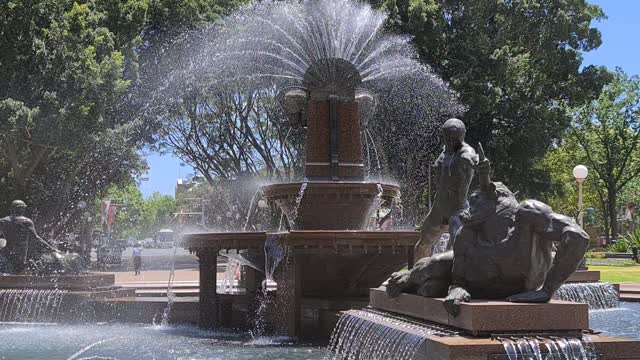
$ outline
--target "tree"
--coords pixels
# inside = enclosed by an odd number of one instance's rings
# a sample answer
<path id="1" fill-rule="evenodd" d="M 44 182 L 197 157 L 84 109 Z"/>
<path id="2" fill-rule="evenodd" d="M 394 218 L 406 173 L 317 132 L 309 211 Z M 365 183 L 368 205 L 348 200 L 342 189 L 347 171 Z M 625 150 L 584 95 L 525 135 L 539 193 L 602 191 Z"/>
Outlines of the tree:
<path id="1" fill-rule="evenodd" d="M 210 91 L 205 84 L 195 96 L 186 96 L 166 112 L 162 118 L 161 138 L 164 145 L 194 167 L 207 181 L 210 192 L 207 197 L 215 209 L 208 214 L 222 219 L 210 222 L 215 225 L 237 230 L 244 229 L 245 219 L 259 186 L 263 183 L 301 178 L 302 168 L 301 152 L 303 141 L 303 130 L 290 127 L 275 100 L 276 88 L 254 90 L 243 88 L 220 88 Z M 229 219 L 226 213 L 233 213 Z"/>
<path id="2" fill-rule="evenodd" d="M 584 151 L 586 164 L 600 181 L 602 187 L 607 190 L 601 193 L 601 202 L 607 205 L 608 224 L 610 230 L 608 236 L 615 237 L 617 229 L 617 212 L 619 196 L 632 181 L 640 175 L 640 77 L 636 76 L 629 77 L 621 69 L 617 69 L 614 75 L 614 80 L 605 87 L 597 99 L 574 109 L 574 126 L 572 134 Z"/>
<path id="3" fill-rule="evenodd" d="M 577 165 L 586 163 L 585 153 L 573 135 L 569 132 L 564 138 L 561 144 L 549 150 L 543 160 L 537 164 L 539 170 L 549 175 L 551 184 L 541 196 L 541 200 L 551 206 L 556 212 L 575 217 L 578 215 L 578 188 L 572 169 Z M 606 215 L 606 203 L 601 202 L 599 193 L 603 189 L 601 181 L 591 173 L 583 182 L 583 208 L 590 208 L 599 209 L 596 213 L 598 223 L 605 225 Z"/>
<path id="4" fill-rule="evenodd" d="M 474 0 L 372 0 L 373 4 L 389 10 L 389 28 L 412 35 L 422 60 L 433 67 L 460 95 L 460 101 L 469 108 L 463 118 L 468 127 L 468 142 L 474 146 L 481 140 L 492 161 L 496 178 L 532 197 L 549 186 L 544 174 L 534 166 L 570 124 L 570 118 L 562 108 L 565 103 L 576 105 L 594 96 L 608 79 L 608 73 L 603 68 L 587 67 L 580 72 L 581 52 L 597 48 L 601 42 L 599 30 L 591 27 L 591 22 L 605 17 L 601 9 L 582 0 L 540 0 L 518 1 Z"/>
<path id="5" fill-rule="evenodd" d="M 124 186 L 111 186 L 103 197 L 123 205 L 117 209 L 113 230 L 118 238 L 131 238 L 141 239 L 153 237 L 161 228 L 173 227 L 175 222 L 174 215 L 176 212 L 176 201 L 171 195 L 165 195 L 155 192 L 149 197 L 145 199 L 135 183 L 131 182 Z M 100 200 L 96 204 L 98 210 L 100 205 Z"/>
<path id="6" fill-rule="evenodd" d="M 152 64 L 155 53 L 150 50 L 160 35 L 217 19 L 239 2 L 232 0 L 159 0 L 113 0 L 81 2 L 70 0 L 12 0 L 0 3 L 0 136 L 0 206 L 6 208 L 12 199 L 22 198 L 30 204 L 40 230 L 53 236 L 75 226 L 78 220 L 76 205 L 79 200 L 89 201 L 101 195 L 109 185 L 128 182 L 146 166 L 137 152 L 152 138 L 153 128 L 134 112 L 135 97 L 130 85 L 140 86 L 139 63 Z"/>

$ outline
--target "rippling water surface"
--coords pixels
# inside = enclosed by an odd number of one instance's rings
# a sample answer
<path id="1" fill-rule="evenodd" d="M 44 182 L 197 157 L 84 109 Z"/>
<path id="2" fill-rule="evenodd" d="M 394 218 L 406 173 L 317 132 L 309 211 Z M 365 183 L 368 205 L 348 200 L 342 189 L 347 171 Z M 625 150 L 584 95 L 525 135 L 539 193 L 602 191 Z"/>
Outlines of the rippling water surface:
<path id="1" fill-rule="evenodd" d="M 0 359 L 48 359 L 52 360 L 63 359 L 118 359 L 122 360 L 135 359 L 221 359 L 237 360 L 262 359 L 268 360 L 311 359 L 322 359 L 325 353 L 324 347 L 295 344 L 288 338 L 265 338 L 253 339 L 243 334 L 223 333 L 204 331 L 188 326 L 168 327 L 127 324 L 77 325 L 35 325 L 5 324 L 0 326 Z"/>
<path id="2" fill-rule="evenodd" d="M 640 303 L 622 302 L 618 308 L 598 310 L 594 310 L 590 311 L 590 325 L 592 329 L 600 331 L 608 335 L 617 336 L 621 336 L 640 340 Z"/>
<path id="3" fill-rule="evenodd" d="M 245 334 L 205 331 L 189 326 L 151 326 L 140 324 L 100 324 L 90 325 L 46 324 L 0 324 L 0 359 L 67 359 L 72 360 L 87 359 L 214 359 L 237 360 L 262 359 L 267 360 L 322 359 L 326 350 L 321 346 L 296 343 L 286 337 L 269 337 L 254 339 Z M 590 312 L 591 328 L 612 335 L 640 339 L 640 303 L 621 302 L 619 309 L 595 310 Z"/>

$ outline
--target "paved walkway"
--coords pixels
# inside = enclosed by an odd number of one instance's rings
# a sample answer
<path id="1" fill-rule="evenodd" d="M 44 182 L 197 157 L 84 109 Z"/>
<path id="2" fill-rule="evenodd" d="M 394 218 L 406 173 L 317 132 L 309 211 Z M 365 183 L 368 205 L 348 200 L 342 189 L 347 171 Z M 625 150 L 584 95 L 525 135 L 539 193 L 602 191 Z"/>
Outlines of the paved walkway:
<path id="1" fill-rule="evenodd" d="M 157 282 L 161 281 L 166 283 L 168 281 L 170 274 L 170 270 L 151 270 L 149 271 L 142 271 L 141 274 L 136 276 L 133 271 L 111 272 L 107 272 L 105 273 L 115 274 L 116 280 L 116 284 L 130 283 L 134 283 Z M 197 283 L 199 279 L 199 270 L 195 269 L 180 269 L 175 271 L 174 281 L 179 282 L 188 281 Z"/>

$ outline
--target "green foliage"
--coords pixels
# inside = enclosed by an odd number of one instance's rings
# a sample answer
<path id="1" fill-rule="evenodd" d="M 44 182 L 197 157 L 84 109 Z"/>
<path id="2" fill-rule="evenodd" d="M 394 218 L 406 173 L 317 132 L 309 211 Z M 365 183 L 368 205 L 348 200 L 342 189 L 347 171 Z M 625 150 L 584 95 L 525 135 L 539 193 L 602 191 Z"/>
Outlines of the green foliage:
<path id="1" fill-rule="evenodd" d="M 606 258 L 606 254 L 603 252 L 596 252 L 592 250 L 589 250 L 585 255 L 586 258 L 589 259 L 604 259 Z"/>
<path id="2" fill-rule="evenodd" d="M 231 0 L 123 0 L 84 1 L 64 0 L 8 0 L 0 3 L 0 132 L 0 208 L 6 208 L 12 199 L 21 198 L 27 201 L 41 231 L 53 235 L 77 229 L 79 221 L 78 200 L 88 201 L 100 197 L 110 185 L 127 183 L 146 166 L 139 156 L 139 149 L 150 139 L 148 126 L 130 112 L 131 84 L 139 85 L 139 63 L 152 62 L 153 58 L 148 51 L 161 35 L 171 29 L 179 30 L 200 25 L 205 21 L 215 20 L 242 1 Z"/>
<path id="3" fill-rule="evenodd" d="M 631 232 L 627 234 L 618 241 L 623 241 L 630 245 L 628 246 L 634 245 L 640 248 L 640 229 L 638 229 L 633 232 Z"/>
<path id="4" fill-rule="evenodd" d="M 468 142 L 473 145 L 481 141 L 491 160 L 497 178 L 527 196 L 533 196 L 549 186 L 544 172 L 533 166 L 570 124 L 570 118 L 561 105 L 567 103 L 577 104 L 593 96 L 608 79 L 608 73 L 601 68 L 587 67 L 580 72 L 581 52 L 597 48 L 601 42 L 599 30 L 591 27 L 592 21 L 605 17 L 601 9 L 582 0 L 549 1 L 545 0 L 514 1 L 478 0 L 373 0 L 373 4 L 384 8 L 390 12 L 389 28 L 413 35 L 421 58 L 430 65 L 459 92 L 461 101 L 469 108 L 463 118 L 468 126 Z"/>
<path id="5" fill-rule="evenodd" d="M 113 203 L 123 204 L 124 206 L 118 208 L 112 229 L 116 237 L 121 238 L 131 238 L 141 239 L 153 237 L 157 231 L 163 228 L 169 228 L 173 227 L 174 220 L 173 215 L 176 211 L 176 201 L 172 196 L 166 195 L 162 195 L 157 192 L 153 193 L 149 198 L 145 199 L 135 183 L 130 183 L 125 186 L 113 186 L 106 193 L 105 198 L 111 199 Z M 96 203 L 96 211 L 100 211 L 100 202 Z"/>
<path id="6" fill-rule="evenodd" d="M 584 208 L 596 207 L 596 218 L 603 223 L 606 232 L 610 237 L 616 234 L 618 212 L 621 205 L 631 202 L 637 203 L 640 186 L 640 143 L 640 78 L 636 76 L 629 77 L 619 69 L 611 74 L 612 81 L 604 87 L 598 98 L 585 104 L 567 109 L 574 119 L 573 125 L 559 145 L 549 150 L 544 159 L 538 165 L 540 170 L 549 174 L 552 185 L 544 192 L 543 199 L 560 212 L 570 214 L 577 214 L 577 185 L 572 174 L 573 167 L 578 164 L 585 164 L 589 170 L 589 175 L 584 183 Z"/>
<path id="7" fill-rule="evenodd" d="M 636 76 L 629 77 L 620 68 L 614 74 L 614 80 L 605 87 L 597 99 L 573 109 L 574 123 L 571 133 L 583 151 L 585 164 L 599 183 L 598 191 L 602 203 L 606 204 L 607 222 L 611 235 L 615 236 L 617 228 L 617 212 L 620 194 L 631 184 L 635 182 L 640 172 L 640 77 Z"/>
<path id="8" fill-rule="evenodd" d="M 629 253 L 631 250 L 630 245 L 627 241 L 621 240 L 619 240 L 607 246 L 606 250 L 607 252 L 622 253 Z"/>

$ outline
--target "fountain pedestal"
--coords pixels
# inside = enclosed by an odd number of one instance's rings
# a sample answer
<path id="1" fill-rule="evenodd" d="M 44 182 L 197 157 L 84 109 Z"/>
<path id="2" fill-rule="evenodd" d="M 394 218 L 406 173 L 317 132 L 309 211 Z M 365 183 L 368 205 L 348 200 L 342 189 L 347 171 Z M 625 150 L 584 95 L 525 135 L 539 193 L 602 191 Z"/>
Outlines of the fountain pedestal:
<path id="1" fill-rule="evenodd" d="M 274 313 L 272 325 L 289 336 L 302 337 L 328 337 L 337 321 L 339 312 L 354 308 L 362 308 L 368 304 L 369 289 L 385 280 L 391 272 L 400 270 L 413 260 L 413 248 L 420 235 L 415 231 L 356 231 L 336 230 L 332 231 L 294 231 L 282 233 L 249 232 L 233 233 L 211 233 L 189 234 L 184 237 L 185 246 L 198 254 L 200 265 L 200 323 L 202 327 L 230 326 L 220 316 L 224 305 L 220 294 L 216 294 L 216 254 L 229 250 L 245 250 L 252 256 L 264 256 L 266 239 L 285 250 L 286 256 L 275 272 L 274 279 L 277 285 Z M 248 293 L 227 296 L 234 305 L 232 318 L 248 317 L 244 327 L 252 326 L 250 319 L 252 313 L 238 314 L 238 303 L 249 301 L 256 296 Z"/>

